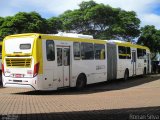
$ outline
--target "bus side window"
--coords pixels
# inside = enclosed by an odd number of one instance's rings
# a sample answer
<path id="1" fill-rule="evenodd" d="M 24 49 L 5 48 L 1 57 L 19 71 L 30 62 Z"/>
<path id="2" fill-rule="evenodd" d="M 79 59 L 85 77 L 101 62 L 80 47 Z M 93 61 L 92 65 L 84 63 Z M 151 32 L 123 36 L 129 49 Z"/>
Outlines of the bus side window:
<path id="1" fill-rule="evenodd" d="M 105 45 L 99 44 L 94 44 L 94 49 L 95 59 L 101 59 L 101 60 L 105 59 Z"/>
<path id="2" fill-rule="evenodd" d="M 143 49 L 143 55 L 144 57 L 143 56 L 144 59 L 145 64 L 147 61 L 147 56 L 146 51 L 147 50 Z"/>
<path id="3" fill-rule="evenodd" d="M 101 54 L 100 58 L 101 60 L 105 59 L 105 49 L 103 49 L 101 50 Z"/>
<path id="4" fill-rule="evenodd" d="M 74 42 L 73 45 L 74 57 L 75 60 L 80 60 L 80 43 L 76 42 Z"/>
<path id="5" fill-rule="evenodd" d="M 63 65 L 66 66 L 70 65 L 70 52 L 68 48 L 64 48 L 63 50 L 64 54 L 63 52 L 63 56 L 64 62 L 63 60 Z"/>
<path id="6" fill-rule="evenodd" d="M 147 50 L 143 49 L 143 56 L 146 56 L 146 51 Z"/>
<path id="7" fill-rule="evenodd" d="M 127 59 L 131 59 L 131 51 L 130 47 L 126 47 Z"/>
<path id="8" fill-rule="evenodd" d="M 47 60 L 50 61 L 54 61 L 55 59 L 55 52 L 54 41 L 52 40 L 46 40 L 46 50 Z"/>
<path id="9" fill-rule="evenodd" d="M 82 59 L 87 60 L 89 60 L 94 59 L 94 55 L 93 44 L 91 43 L 81 43 L 81 53 Z"/>
<path id="10" fill-rule="evenodd" d="M 139 59 L 143 59 L 144 58 L 144 54 L 143 49 L 137 48 L 137 58 Z"/>
<path id="11" fill-rule="evenodd" d="M 57 48 L 57 62 L 58 66 L 62 66 L 62 48 Z"/>
<path id="12" fill-rule="evenodd" d="M 119 55 L 119 59 L 126 59 L 126 47 L 122 46 L 118 46 Z"/>

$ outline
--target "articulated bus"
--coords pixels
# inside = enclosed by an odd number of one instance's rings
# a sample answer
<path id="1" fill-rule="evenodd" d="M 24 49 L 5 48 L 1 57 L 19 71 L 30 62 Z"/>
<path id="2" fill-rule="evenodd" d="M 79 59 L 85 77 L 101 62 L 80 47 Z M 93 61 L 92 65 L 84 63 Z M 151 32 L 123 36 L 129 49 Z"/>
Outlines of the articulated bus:
<path id="1" fill-rule="evenodd" d="M 13 87 L 30 88 L 36 90 L 56 90 L 61 88 L 70 87 L 76 87 L 78 90 L 84 87 L 88 84 L 96 83 L 116 79 L 123 78 L 127 80 L 130 76 L 140 75 L 150 73 L 150 50 L 146 47 L 140 46 L 125 42 L 101 40 L 97 40 L 93 39 L 89 36 L 75 34 L 73 35 L 71 34 L 67 36 L 63 35 L 50 35 L 44 34 L 31 33 L 27 34 L 20 34 L 8 36 L 4 39 L 3 43 L 2 56 L 2 65 L 3 87 Z"/>

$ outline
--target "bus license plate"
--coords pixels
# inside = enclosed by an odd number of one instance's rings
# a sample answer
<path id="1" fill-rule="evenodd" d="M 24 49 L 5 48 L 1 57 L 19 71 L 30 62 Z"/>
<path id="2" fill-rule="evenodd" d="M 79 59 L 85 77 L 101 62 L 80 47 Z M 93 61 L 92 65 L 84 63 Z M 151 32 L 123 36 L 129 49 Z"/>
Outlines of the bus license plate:
<path id="1" fill-rule="evenodd" d="M 25 75 L 21 74 L 15 74 L 14 77 L 19 78 L 21 78 Z"/>

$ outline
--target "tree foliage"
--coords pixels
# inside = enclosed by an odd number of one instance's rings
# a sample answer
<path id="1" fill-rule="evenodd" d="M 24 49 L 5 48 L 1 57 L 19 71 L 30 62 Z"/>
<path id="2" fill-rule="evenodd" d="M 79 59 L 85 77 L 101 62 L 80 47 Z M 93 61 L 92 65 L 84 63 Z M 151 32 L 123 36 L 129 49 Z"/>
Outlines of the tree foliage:
<path id="1" fill-rule="evenodd" d="M 5 37 L 6 35 L 22 33 L 29 33 L 33 32 L 40 33 L 47 33 L 48 31 L 47 32 L 48 27 L 47 20 L 41 17 L 38 13 L 34 12 L 27 13 L 25 12 L 20 12 L 18 13 L 14 16 L 12 17 L 0 18 L 0 35 L 1 37 Z"/>
<path id="2" fill-rule="evenodd" d="M 57 17 L 52 17 L 48 19 L 42 18 L 38 13 L 34 12 L 27 13 L 25 12 L 20 12 L 15 15 L 11 17 L 11 16 L 3 18 L 4 17 L 0 17 L 0 37 L 4 38 L 6 36 L 11 34 L 24 33 L 29 33 L 33 32 L 38 33 L 45 33 L 50 34 L 57 33 L 57 31 L 76 32 L 76 33 L 89 34 L 94 36 L 94 38 L 103 39 L 120 39 L 128 41 L 134 40 L 132 39 L 139 37 L 138 42 L 138 44 L 146 45 L 150 48 L 152 52 L 159 52 L 160 50 L 159 45 L 160 47 L 160 31 L 156 30 L 154 26 L 146 26 L 141 29 L 139 28 L 140 24 L 140 20 L 137 17 L 136 13 L 133 11 L 126 11 L 119 8 L 114 8 L 108 5 L 100 4 L 97 3 L 91 0 L 86 2 L 86 1 L 79 4 L 79 8 L 74 10 L 68 10 L 64 12 L 64 13 Z M 142 30 L 141 35 L 140 34 L 140 30 L 141 32 Z"/>
<path id="3" fill-rule="evenodd" d="M 81 8 L 74 10 L 70 10 L 63 13 L 60 17 L 63 23 L 63 29 L 67 31 L 74 31 L 78 33 L 89 34 L 93 35 L 95 38 L 104 39 L 119 39 L 130 40 L 136 37 L 138 37 L 140 32 L 139 27 L 140 21 L 137 17 L 135 12 L 131 11 L 129 12 L 122 10 L 119 8 L 112 8 L 111 6 L 102 4 L 98 4 L 93 1 L 89 1 L 87 2 L 83 2 L 78 6 Z"/>
<path id="4" fill-rule="evenodd" d="M 6 17 L 6 19 L 5 17 L 1 23 L 0 28 L 0 37 L 4 38 L 6 36 L 10 34 L 13 34 L 14 33 L 14 29 L 13 29 L 11 21 L 12 19 L 12 17 Z"/>
<path id="5" fill-rule="evenodd" d="M 139 44 L 144 45 L 149 47 L 152 53 L 160 53 L 160 30 L 158 30 L 154 27 L 156 26 L 151 25 L 151 26 L 149 25 L 147 25 L 141 28 L 141 34 L 137 42 Z"/>
<path id="6" fill-rule="evenodd" d="M 51 17 L 53 18 L 49 18 L 47 21 L 48 27 L 47 31 L 49 31 L 46 33 L 54 34 L 52 33 L 56 33 L 60 30 L 62 30 L 62 20 L 61 22 L 60 18 L 56 17 Z"/>

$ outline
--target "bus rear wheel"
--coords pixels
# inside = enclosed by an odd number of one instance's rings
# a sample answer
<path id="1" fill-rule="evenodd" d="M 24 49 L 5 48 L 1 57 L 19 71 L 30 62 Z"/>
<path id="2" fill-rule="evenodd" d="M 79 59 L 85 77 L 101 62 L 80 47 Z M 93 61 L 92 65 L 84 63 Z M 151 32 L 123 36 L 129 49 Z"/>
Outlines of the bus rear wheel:
<path id="1" fill-rule="evenodd" d="M 78 76 L 76 84 L 76 89 L 79 90 L 83 89 L 86 85 L 86 79 L 85 75 L 82 74 Z"/>
<path id="2" fill-rule="evenodd" d="M 129 79 L 129 73 L 128 69 L 126 69 L 124 75 L 124 79 L 123 77 L 124 81 L 125 81 Z"/>
<path id="3" fill-rule="evenodd" d="M 143 72 L 143 76 L 144 75 L 148 74 L 146 72 L 146 68 L 144 68 Z"/>

